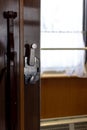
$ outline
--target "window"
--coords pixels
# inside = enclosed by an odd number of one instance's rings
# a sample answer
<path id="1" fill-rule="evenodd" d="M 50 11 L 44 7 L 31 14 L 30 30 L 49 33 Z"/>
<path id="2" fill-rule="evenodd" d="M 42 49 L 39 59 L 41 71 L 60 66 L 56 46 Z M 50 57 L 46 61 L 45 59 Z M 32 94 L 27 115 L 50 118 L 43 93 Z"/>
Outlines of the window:
<path id="1" fill-rule="evenodd" d="M 83 23 L 85 23 L 84 10 L 85 1 L 83 0 L 41 0 L 41 73 L 48 71 L 51 72 L 65 73 L 68 75 L 74 75 L 74 74 L 82 77 L 85 72 L 85 49 L 86 51 L 85 42 L 85 34 L 86 30 L 84 30 Z"/>

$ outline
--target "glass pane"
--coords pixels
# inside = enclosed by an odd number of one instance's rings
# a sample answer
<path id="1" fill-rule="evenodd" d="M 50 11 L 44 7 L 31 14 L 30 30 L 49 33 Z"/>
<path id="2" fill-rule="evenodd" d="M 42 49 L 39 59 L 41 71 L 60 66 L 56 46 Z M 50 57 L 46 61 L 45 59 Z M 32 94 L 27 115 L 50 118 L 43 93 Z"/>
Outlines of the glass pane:
<path id="1" fill-rule="evenodd" d="M 41 51 L 41 73 L 46 72 L 58 72 L 59 74 L 61 73 L 65 74 L 69 76 L 75 75 L 79 76 L 83 76 L 86 72 L 84 65 L 85 61 L 85 51 L 83 50 L 63 50 L 45 51 L 43 51 L 45 50 Z"/>
<path id="2" fill-rule="evenodd" d="M 83 23 L 85 24 L 86 20 L 85 22 L 84 5 L 84 0 L 45 0 L 41 0 L 41 48 L 84 48 L 85 46 L 85 41 L 84 36 L 85 38 L 85 32 L 83 28 Z M 82 76 L 84 72 L 85 64 L 85 50 L 55 50 L 57 51 L 52 50 L 46 51 L 48 50 L 41 50 L 41 72 L 48 71 L 52 71 L 65 72 L 71 75 L 75 72 L 78 76 Z"/>
<path id="3" fill-rule="evenodd" d="M 41 0 L 41 48 L 45 47 L 49 48 L 48 47 L 56 48 L 55 47 L 63 48 L 68 47 L 84 47 L 83 32 L 83 21 L 84 23 L 83 14 L 83 9 L 84 7 L 83 0 L 51 0 Z"/>

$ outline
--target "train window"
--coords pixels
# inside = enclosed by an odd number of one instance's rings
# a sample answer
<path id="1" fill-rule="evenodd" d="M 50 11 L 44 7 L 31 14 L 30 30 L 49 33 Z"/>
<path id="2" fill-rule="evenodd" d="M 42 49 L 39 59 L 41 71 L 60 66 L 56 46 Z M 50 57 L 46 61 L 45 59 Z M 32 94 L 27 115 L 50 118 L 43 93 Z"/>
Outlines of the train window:
<path id="1" fill-rule="evenodd" d="M 86 75 L 85 59 L 86 55 L 86 49 L 87 49 L 85 45 L 86 40 L 85 39 L 85 31 L 86 33 L 85 24 L 85 9 L 84 11 L 85 5 L 85 0 L 41 0 L 41 34 L 41 58 L 41 73 L 46 72 L 54 72 L 63 73 L 68 75 L 71 76 L 73 75 L 82 76 Z"/>

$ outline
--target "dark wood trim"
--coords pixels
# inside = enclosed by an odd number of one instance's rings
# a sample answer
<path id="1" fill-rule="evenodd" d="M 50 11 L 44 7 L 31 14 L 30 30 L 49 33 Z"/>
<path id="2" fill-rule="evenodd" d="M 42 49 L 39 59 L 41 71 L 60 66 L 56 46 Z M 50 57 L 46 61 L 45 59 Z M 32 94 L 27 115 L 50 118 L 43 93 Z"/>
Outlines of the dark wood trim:
<path id="1" fill-rule="evenodd" d="M 23 16 L 24 12 L 23 6 L 24 8 L 24 1 L 23 0 L 19 0 L 19 66 L 20 80 L 20 99 L 19 97 L 20 103 L 20 118 L 19 116 L 20 120 L 20 130 L 24 130 L 24 64 L 23 60 L 24 52 L 24 25 L 23 18 L 24 20 Z"/>
<path id="2" fill-rule="evenodd" d="M 31 21 L 25 20 L 24 23 L 25 25 L 34 26 L 32 25 L 36 26 L 40 26 L 40 21 Z"/>
<path id="3" fill-rule="evenodd" d="M 25 86 L 25 130 L 40 130 L 40 83 L 38 80 L 38 82 L 34 84 L 30 84 L 27 86 Z"/>
<path id="4" fill-rule="evenodd" d="M 85 44 L 86 47 L 87 45 L 87 12 L 86 14 L 87 10 L 87 0 L 83 0 L 83 30 L 84 34 L 83 32 L 83 37 Z M 86 50 L 85 63 L 87 62 L 87 52 Z"/>

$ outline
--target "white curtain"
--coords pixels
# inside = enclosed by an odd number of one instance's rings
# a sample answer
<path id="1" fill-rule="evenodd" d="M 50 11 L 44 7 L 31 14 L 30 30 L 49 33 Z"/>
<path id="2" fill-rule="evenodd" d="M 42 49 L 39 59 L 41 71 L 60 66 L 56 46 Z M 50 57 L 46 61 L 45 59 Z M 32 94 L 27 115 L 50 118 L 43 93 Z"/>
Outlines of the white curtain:
<path id="1" fill-rule="evenodd" d="M 83 0 L 41 0 L 41 43 L 41 48 L 84 48 L 85 46 L 85 44 L 83 38 Z M 83 76 L 84 71 L 85 55 L 85 51 L 83 50 L 55 50 L 57 51 L 51 50 L 41 50 L 41 72 L 48 71 L 52 71 L 65 72 L 66 74 L 71 75 L 75 74 L 79 76 Z"/>

